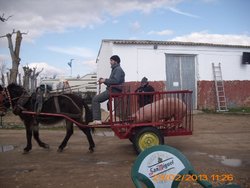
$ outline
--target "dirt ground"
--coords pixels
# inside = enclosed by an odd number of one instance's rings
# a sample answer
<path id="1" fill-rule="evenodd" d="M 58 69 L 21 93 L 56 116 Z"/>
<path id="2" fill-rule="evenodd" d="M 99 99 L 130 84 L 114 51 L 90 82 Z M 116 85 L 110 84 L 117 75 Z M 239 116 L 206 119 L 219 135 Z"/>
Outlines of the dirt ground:
<path id="1" fill-rule="evenodd" d="M 40 135 L 43 140 L 50 144 L 50 149 L 46 150 L 38 147 L 33 140 L 33 150 L 28 154 L 21 154 L 26 143 L 25 129 L 10 129 L 0 128 L 0 188 L 59 188 L 63 187 L 68 188 L 113 188 L 117 187 L 122 188 L 135 187 L 131 179 L 131 167 L 137 156 L 129 140 L 121 140 L 116 137 L 106 134 L 101 134 L 100 129 L 93 136 L 96 144 L 95 153 L 89 153 L 86 137 L 76 128 L 74 134 L 70 140 L 66 149 L 63 153 L 57 153 L 57 148 L 64 136 L 65 131 L 60 129 L 48 130 L 41 130 Z M 222 185 L 228 183 L 236 183 L 240 184 L 242 188 L 250 188 L 250 115 L 199 114 L 194 115 L 194 131 L 192 136 L 165 137 L 165 143 L 180 150 L 189 160 L 197 171 L 202 174 L 206 174 L 213 186 Z M 212 177 L 224 174 L 231 174 L 233 181 L 227 182 L 223 180 L 215 181 Z M 193 182 L 184 182 L 178 187 L 202 187 Z M 3 118 L 5 124 L 5 119 Z"/>

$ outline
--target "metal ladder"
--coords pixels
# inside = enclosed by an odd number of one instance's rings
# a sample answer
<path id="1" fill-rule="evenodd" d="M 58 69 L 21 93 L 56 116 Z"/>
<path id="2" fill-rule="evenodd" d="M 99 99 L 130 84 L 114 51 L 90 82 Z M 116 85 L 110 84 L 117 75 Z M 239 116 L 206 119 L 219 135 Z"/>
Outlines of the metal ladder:
<path id="1" fill-rule="evenodd" d="M 214 78 L 216 91 L 217 103 L 217 111 L 221 112 L 224 111 L 228 111 L 226 100 L 224 87 L 224 83 L 222 77 L 221 66 L 220 62 L 218 66 L 217 66 L 213 63 L 212 63 Z"/>

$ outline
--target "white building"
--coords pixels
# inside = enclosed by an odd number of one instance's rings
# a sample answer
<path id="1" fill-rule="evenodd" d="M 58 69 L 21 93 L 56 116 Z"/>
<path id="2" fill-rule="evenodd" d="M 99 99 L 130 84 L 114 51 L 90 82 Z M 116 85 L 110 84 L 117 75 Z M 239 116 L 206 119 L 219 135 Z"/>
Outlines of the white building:
<path id="1" fill-rule="evenodd" d="M 250 106 L 250 50 L 250 46 L 230 45 L 224 45 L 204 43 L 181 42 L 165 41 L 131 40 L 103 40 L 99 52 L 97 59 L 97 78 L 102 77 L 104 78 L 109 76 L 111 71 L 109 62 L 109 58 L 113 55 L 119 55 L 121 59 L 121 66 L 124 70 L 126 74 L 126 82 L 140 81 L 142 77 L 146 76 L 150 81 L 164 81 L 167 90 L 171 90 L 188 89 L 193 91 L 194 106 L 199 109 L 208 109 L 215 108 L 216 104 L 216 97 L 213 72 L 212 63 L 216 65 L 221 64 L 221 69 L 224 82 L 226 96 L 228 107 Z M 243 52 L 246 56 L 245 65 L 243 62 Z"/>

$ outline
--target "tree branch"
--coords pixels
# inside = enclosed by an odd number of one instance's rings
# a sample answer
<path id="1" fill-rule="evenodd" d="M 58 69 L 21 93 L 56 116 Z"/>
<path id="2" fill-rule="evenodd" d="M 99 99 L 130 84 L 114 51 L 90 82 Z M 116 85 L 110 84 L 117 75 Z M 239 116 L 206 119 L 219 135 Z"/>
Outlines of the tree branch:
<path id="1" fill-rule="evenodd" d="M 0 38 L 11 36 L 14 34 L 18 34 L 16 33 L 20 32 L 21 35 L 25 34 L 26 36 L 28 34 L 28 30 L 27 32 L 23 32 L 18 31 L 16 32 L 14 28 L 12 32 L 13 33 L 9 33 L 5 35 L 0 36 Z"/>
<path id="2" fill-rule="evenodd" d="M 4 22 L 9 21 L 7 20 L 13 16 L 14 15 L 9 16 L 6 18 L 4 18 L 4 12 L 2 16 L 0 16 L 0 21 Z"/>

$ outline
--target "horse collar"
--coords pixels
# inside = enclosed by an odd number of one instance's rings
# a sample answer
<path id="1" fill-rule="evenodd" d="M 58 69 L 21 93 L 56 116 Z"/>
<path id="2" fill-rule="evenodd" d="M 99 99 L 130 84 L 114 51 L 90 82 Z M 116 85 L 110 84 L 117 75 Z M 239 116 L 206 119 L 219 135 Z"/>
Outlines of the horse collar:
<path id="1" fill-rule="evenodd" d="M 7 88 L 6 87 L 4 91 L 7 96 L 8 99 L 12 110 L 13 108 L 12 100 L 8 89 L 9 88 Z"/>

